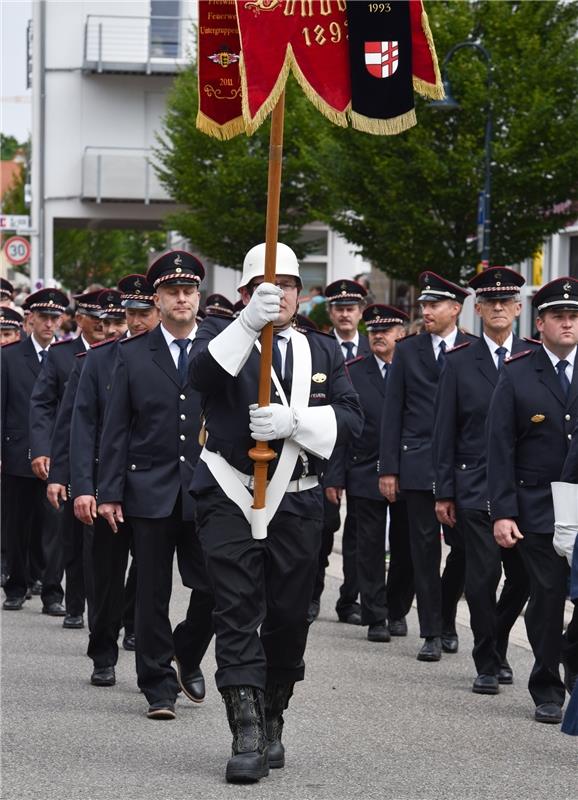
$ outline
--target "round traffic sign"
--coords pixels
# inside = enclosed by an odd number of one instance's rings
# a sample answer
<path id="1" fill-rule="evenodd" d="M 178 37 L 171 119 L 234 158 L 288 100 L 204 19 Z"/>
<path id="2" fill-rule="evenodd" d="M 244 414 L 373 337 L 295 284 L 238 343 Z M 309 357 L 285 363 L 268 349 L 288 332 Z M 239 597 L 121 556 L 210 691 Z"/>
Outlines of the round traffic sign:
<path id="1" fill-rule="evenodd" d="M 10 237 L 5 243 L 4 250 L 6 256 L 10 263 L 16 266 L 26 264 L 30 259 L 30 250 L 31 250 L 29 241 L 19 236 Z"/>

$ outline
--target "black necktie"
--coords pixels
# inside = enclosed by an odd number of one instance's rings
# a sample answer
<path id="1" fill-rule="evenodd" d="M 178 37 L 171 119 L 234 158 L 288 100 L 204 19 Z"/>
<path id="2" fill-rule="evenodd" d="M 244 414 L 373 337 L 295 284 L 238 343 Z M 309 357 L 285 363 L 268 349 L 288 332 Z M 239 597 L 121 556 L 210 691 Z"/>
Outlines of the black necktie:
<path id="1" fill-rule="evenodd" d="M 180 379 L 181 386 L 186 383 L 188 375 L 188 360 L 187 349 L 190 341 L 187 337 L 186 339 L 174 339 L 175 343 L 180 349 L 177 367 Z"/>
<path id="2" fill-rule="evenodd" d="M 507 348 L 501 346 L 496 348 L 495 352 L 498 357 L 498 361 L 497 365 L 498 371 L 500 371 L 504 363 L 507 352 Z"/>
<path id="3" fill-rule="evenodd" d="M 445 340 L 441 340 L 439 347 L 439 351 L 437 361 L 441 369 L 445 361 L 447 346 Z"/>
<path id="4" fill-rule="evenodd" d="M 384 384 L 388 383 L 387 382 L 389 363 L 384 363 L 383 366 L 383 376 Z"/>
<path id="5" fill-rule="evenodd" d="M 344 341 L 341 346 L 345 349 L 346 353 L 345 359 L 348 360 L 352 359 L 354 356 L 354 343 L 350 341 Z"/>
<path id="6" fill-rule="evenodd" d="M 565 397 L 567 397 L 570 389 L 570 382 L 566 374 L 565 370 L 569 363 L 568 361 L 564 360 L 560 360 L 556 365 L 556 369 L 558 373 L 559 380 Z"/>
<path id="7" fill-rule="evenodd" d="M 273 368 L 279 380 L 283 380 L 282 367 L 282 359 L 281 355 L 280 346 L 279 346 L 281 337 L 278 335 L 274 335 L 273 347 L 272 354 L 272 362 Z"/>
<path id="8" fill-rule="evenodd" d="M 47 353 L 47 350 L 43 349 L 39 351 L 40 363 L 42 367 L 44 364 Z"/>

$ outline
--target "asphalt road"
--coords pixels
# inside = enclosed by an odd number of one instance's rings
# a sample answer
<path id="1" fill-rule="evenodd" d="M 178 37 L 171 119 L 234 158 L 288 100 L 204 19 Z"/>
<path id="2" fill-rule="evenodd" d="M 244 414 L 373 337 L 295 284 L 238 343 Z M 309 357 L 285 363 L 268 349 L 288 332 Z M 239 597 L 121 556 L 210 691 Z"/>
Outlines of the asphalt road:
<path id="1" fill-rule="evenodd" d="M 410 800 L 575 800 L 578 796 L 578 739 L 561 734 L 558 726 L 535 724 L 526 683 L 533 658 L 518 634 L 510 653 L 516 683 L 496 696 L 472 695 L 471 633 L 466 625 L 459 624 L 460 652 L 432 665 L 414 659 L 419 646 L 415 609 L 410 613 L 410 636 L 384 644 L 367 643 L 366 630 L 338 623 L 333 611 L 339 579 L 329 576 L 320 619 L 312 626 L 308 648 L 306 681 L 298 686 L 286 717 L 287 766 L 253 786 L 226 785 L 223 771 L 231 743 L 223 705 L 211 679 L 215 668 L 212 650 L 206 659 L 207 699 L 200 707 L 179 698 L 176 722 L 152 722 L 145 717 L 146 702 L 135 686 L 133 654 L 121 651 L 115 688 L 94 688 L 88 683 L 92 664 L 86 656 L 86 631 L 63 630 L 60 620 L 41 615 L 39 598 L 32 598 L 20 612 L 2 612 L 2 799 L 7 800 L 150 800 L 220 799 L 331 800 L 339 798 Z M 186 590 L 176 586 L 171 616 L 175 622 L 182 618 L 187 600 Z M 334 554 L 331 573 L 339 574 Z M 468 618 L 463 608 L 459 619 Z"/>

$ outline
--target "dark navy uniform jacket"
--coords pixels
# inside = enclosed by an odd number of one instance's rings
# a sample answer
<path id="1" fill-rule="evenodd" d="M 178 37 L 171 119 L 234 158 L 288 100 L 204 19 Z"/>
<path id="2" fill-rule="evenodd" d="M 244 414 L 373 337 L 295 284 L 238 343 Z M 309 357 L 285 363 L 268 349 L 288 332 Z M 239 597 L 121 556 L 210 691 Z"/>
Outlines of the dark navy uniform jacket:
<path id="1" fill-rule="evenodd" d="M 48 483 L 58 483 L 64 485 L 69 485 L 71 479 L 70 450 L 71 422 L 80 378 L 86 359 L 88 351 L 77 353 L 63 396 L 58 409 L 52 441 Z"/>
<path id="2" fill-rule="evenodd" d="M 492 520 L 507 518 L 515 519 L 521 531 L 552 534 L 554 530 L 554 514 L 550 483 L 561 479 L 563 467 L 578 418 L 578 362 L 575 366 L 569 394 L 565 399 L 557 374 L 547 353 L 541 347 L 528 355 L 515 357 L 504 365 L 491 402 L 488 421 L 488 490 Z"/>
<path id="3" fill-rule="evenodd" d="M 42 368 L 31 337 L 24 340 L 4 345 L 1 349 L 1 388 L 2 472 L 21 477 L 34 477 L 30 464 L 29 418 L 30 399 L 35 382 Z"/>
<path id="4" fill-rule="evenodd" d="M 178 496 L 181 491 L 183 519 L 194 520 L 194 502 L 188 491 L 199 452 L 200 397 L 187 383 L 181 387 L 178 372 L 160 326 L 150 332 L 123 340 L 118 345 L 116 362 L 111 381 L 110 397 L 106 405 L 99 457 L 98 504 L 116 502 L 122 504 L 125 515 L 149 518 L 166 518 L 172 514 Z"/>
<path id="5" fill-rule="evenodd" d="M 95 496 L 97 480 L 96 472 L 99 460 L 99 450 L 106 405 L 111 393 L 113 371 L 120 342 L 127 338 L 124 334 L 120 339 L 110 339 L 92 346 L 86 356 L 78 385 L 72 417 L 70 439 L 71 491 L 72 499 L 82 495 Z"/>
<path id="6" fill-rule="evenodd" d="M 86 350 L 81 336 L 75 339 L 56 343 L 51 346 L 45 359 L 43 368 L 34 387 L 30 403 L 30 440 L 31 458 L 51 455 L 51 445 L 58 407 L 63 396 L 67 380 L 74 365 L 76 354 Z"/>
<path id="7" fill-rule="evenodd" d="M 433 459 L 435 478 L 434 492 L 436 499 L 451 499 L 461 508 L 487 511 L 488 495 L 486 481 L 486 420 L 492 396 L 499 377 L 498 371 L 485 339 L 482 337 L 476 341 L 448 351 L 445 364 L 441 372 L 436 398 L 433 446 Z M 538 349 L 539 345 L 513 336 L 512 355 L 530 349 Z"/>
<path id="8" fill-rule="evenodd" d="M 207 348 L 210 341 L 231 322 L 217 317 L 206 317 L 193 346 L 190 373 L 192 385 L 201 393 L 208 434 L 207 449 L 221 454 L 231 466 L 248 475 L 253 474 L 253 464 L 248 455 L 249 449 L 254 446 L 249 427 L 249 405 L 257 402 L 260 365 L 260 354 L 255 347 L 237 377 L 230 376 L 215 360 Z M 361 434 L 363 418 L 357 395 L 347 375 L 341 349 L 333 336 L 309 329 L 303 331 L 309 343 L 312 361 L 312 375 L 321 374 L 327 377 L 323 382 L 311 382 L 309 406 L 333 406 L 337 423 L 337 445 L 346 444 L 351 436 L 357 437 Z M 323 495 L 319 486 L 309 490 L 286 494 L 280 505 L 279 510 L 319 519 L 323 518 Z M 200 493 L 218 484 L 203 461 L 199 461 L 191 487 L 192 492 Z M 316 474 L 321 480 L 326 462 L 308 453 L 307 475 Z M 291 369 L 291 347 L 287 348 L 285 391 L 290 387 L 288 377 Z M 299 458 L 292 478 L 296 479 L 304 475 L 304 465 Z M 282 446 L 280 442 L 268 442 L 279 453 Z M 273 459 L 270 475 L 277 461 Z"/>
<path id="9" fill-rule="evenodd" d="M 347 447 L 336 448 L 329 462 L 323 485 L 346 488 L 348 495 L 386 502 L 379 490 L 379 478 L 377 470 L 379 453 L 379 440 L 386 385 L 373 353 L 345 362 L 353 385 L 358 394 L 365 419 L 361 436 L 352 440 Z"/>
<path id="10" fill-rule="evenodd" d="M 386 397 L 381 429 L 379 467 L 379 475 L 398 475 L 401 490 L 411 490 L 432 491 L 434 479 L 431 446 L 434 422 L 434 402 L 441 371 L 434 354 L 431 335 L 425 332 L 401 340 L 397 343 L 387 382 Z M 476 337 L 458 331 L 454 347 L 469 341 L 476 341 Z"/>

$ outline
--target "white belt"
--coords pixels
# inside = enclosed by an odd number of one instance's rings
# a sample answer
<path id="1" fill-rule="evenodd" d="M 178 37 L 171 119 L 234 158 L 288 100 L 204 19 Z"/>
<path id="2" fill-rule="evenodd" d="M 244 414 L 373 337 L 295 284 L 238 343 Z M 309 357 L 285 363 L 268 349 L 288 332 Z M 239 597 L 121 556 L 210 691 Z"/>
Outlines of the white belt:
<path id="1" fill-rule="evenodd" d="M 285 491 L 293 493 L 308 490 L 314 488 L 319 485 L 318 477 L 315 475 L 310 475 L 294 480 L 290 481 Z M 254 485 L 254 475 L 248 475 L 231 466 L 231 468 L 243 485 L 251 491 L 253 491 Z"/>

